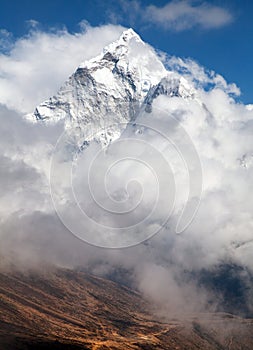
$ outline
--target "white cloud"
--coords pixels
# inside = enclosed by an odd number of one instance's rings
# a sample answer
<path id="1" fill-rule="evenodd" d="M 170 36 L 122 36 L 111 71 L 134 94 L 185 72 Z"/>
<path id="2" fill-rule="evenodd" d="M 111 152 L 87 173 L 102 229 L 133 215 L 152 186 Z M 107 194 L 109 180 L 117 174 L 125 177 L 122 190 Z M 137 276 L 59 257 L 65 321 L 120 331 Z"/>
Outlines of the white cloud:
<path id="1" fill-rule="evenodd" d="M 14 42 L 8 54 L 0 53 L 0 102 L 8 107 L 24 113 L 31 113 L 37 105 L 55 93 L 66 79 L 69 77 L 81 62 L 95 56 L 100 53 L 103 47 L 117 38 L 123 30 L 122 26 L 107 25 L 95 28 L 82 24 L 80 32 L 72 34 L 65 30 L 45 32 L 36 29 L 36 23 L 30 21 L 33 27 L 35 24 L 35 29 L 30 31 L 28 35 L 18 39 Z M 2 45 L 7 46 L 12 42 L 8 41 L 11 35 L 5 31 L 1 31 Z"/>
<path id="2" fill-rule="evenodd" d="M 12 45 L 12 42 L 13 38 L 12 33 L 9 32 L 5 29 L 0 29 L 0 51 L 6 51 L 10 49 Z"/>
<path id="3" fill-rule="evenodd" d="M 144 13 L 144 17 L 146 21 L 153 23 L 166 29 L 171 29 L 177 31 L 181 31 L 185 30 L 190 29 L 197 26 L 206 29 L 210 29 L 219 28 L 230 23 L 233 18 L 231 13 L 227 10 L 221 7 L 216 6 L 203 2 L 199 4 L 195 4 L 194 1 L 188 0 L 180 0 L 178 1 L 172 1 L 168 3 L 163 7 L 159 7 L 155 5 L 151 5 L 147 7 Z"/>
<path id="4" fill-rule="evenodd" d="M 134 27 L 136 25 L 155 25 L 166 30 L 169 30 L 178 32 L 188 30 L 193 28 L 210 29 L 217 29 L 230 24 L 234 18 L 232 13 L 224 7 L 220 6 L 216 6 L 207 1 L 181 0 L 172 0 L 167 2 L 164 6 L 160 7 L 154 2 L 148 5 L 143 2 L 136 0 L 119 0 L 117 3 L 119 10 L 111 9 L 107 14 L 109 20 L 113 23 L 123 23 L 128 20 L 129 25 Z"/>
<path id="5" fill-rule="evenodd" d="M 219 88 L 227 93 L 235 96 L 239 96 L 241 92 L 239 88 L 237 87 L 235 83 L 229 83 L 219 74 L 212 71 L 206 69 L 195 61 L 189 58 L 185 59 L 178 57 L 173 56 L 169 57 L 166 54 L 162 53 L 161 58 L 166 66 L 171 70 L 179 72 L 179 74 L 185 76 L 188 81 L 190 80 L 193 84 L 197 84 L 199 88 L 200 87 L 209 89 L 213 87 Z"/>

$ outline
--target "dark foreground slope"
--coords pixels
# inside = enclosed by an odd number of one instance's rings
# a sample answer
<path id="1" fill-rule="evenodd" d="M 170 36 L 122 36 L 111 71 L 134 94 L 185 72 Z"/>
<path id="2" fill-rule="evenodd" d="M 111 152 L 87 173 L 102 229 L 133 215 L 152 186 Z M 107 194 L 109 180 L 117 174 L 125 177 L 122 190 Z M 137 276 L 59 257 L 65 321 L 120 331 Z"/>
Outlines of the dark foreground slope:
<path id="1" fill-rule="evenodd" d="M 203 317 L 193 317 L 191 321 L 185 322 L 181 321 L 161 322 L 149 313 L 147 304 L 138 293 L 105 279 L 100 278 L 84 273 L 61 269 L 47 274 L 0 273 L 0 350 L 61 349 L 77 350 L 82 349 L 183 349 L 253 349 L 253 321 L 222 314 Z"/>

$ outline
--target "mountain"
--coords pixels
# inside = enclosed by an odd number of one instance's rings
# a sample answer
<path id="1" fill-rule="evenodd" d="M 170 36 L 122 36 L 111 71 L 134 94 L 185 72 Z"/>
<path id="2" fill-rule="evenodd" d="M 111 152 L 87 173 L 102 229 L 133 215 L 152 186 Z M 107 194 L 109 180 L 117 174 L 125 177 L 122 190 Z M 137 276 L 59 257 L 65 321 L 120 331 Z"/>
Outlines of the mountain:
<path id="1" fill-rule="evenodd" d="M 149 110 L 154 99 L 159 95 L 178 96 L 186 99 L 194 97 L 195 91 L 184 78 L 171 71 L 167 71 L 157 54 L 148 44 L 144 43 L 131 28 L 122 33 L 121 37 L 115 42 L 104 48 L 103 52 L 98 56 L 81 64 L 70 78 L 65 82 L 56 95 L 39 105 L 35 110 L 33 114 L 28 116 L 31 121 L 42 121 L 52 124 L 63 121 L 66 129 L 75 134 L 77 143 L 82 139 L 86 143 L 94 139 L 105 145 L 118 138 L 126 127 L 127 123 L 135 120 L 141 109 Z"/>
<path id="2" fill-rule="evenodd" d="M 17 272 L 9 271 L 0 273 L 0 350 L 61 349 L 79 350 L 84 349 L 150 349 L 186 349 L 205 349 L 209 350 L 216 349 L 245 350 L 253 348 L 253 320 L 242 319 L 228 314 L 204 315 L 195 315 L 187 320 L 167 320 L 159 318 L 150 312 L 150 305 L 135 291 L 109 280 L 78 271 L 63 269 L 47 269 L 47 272 Z"/>
<path id="3" fill-rule="evenodd" d="M 224 166 L 223 161 L 228 157 L 234 170 L 241 165 L 241 171 L 250 167 L 252 154 L 227 153 L 231 146 L 226 141 L 228 133 L 224 138 L 216 131 L 230 130 L 222 113 L 211 113 L 203 101 L 206 101 L 198 88 L 194 88 L 183 76 L 173 70 L 166 69 L 160 56 L 132 30 L 123 31 L 120 38 L 105 48 L 100 55 L 81 64 L 70 78 L 65 82 L 56 95 L 41 103 L 29 117 L 33 122 L 51 125 L 60 124 L 78 150 L 83 150 L 93 141 L 105 146 L 112 144 L 107 153 L 108 159 L 97 157 L 93 171 L 89 163 L 97 149 L 90 147 L 85 154 L 80 151 L 80 168 L 73 161 L 73 177 L 71 153 L 77 149 L 67 142 L 67 146 L 53 158 L 50 176 L 52 197 L 58 214 L 65 226 L 78 237 L 92 244 L 104 247 L 126 247 L 143 241 L 164 226 L 163 215 L 167 218 L 168 192 L 166 167 L 157 154 L 135 147 L 142 144 L 141 138 L 168 158 L 176 171 L 179 191 L 187 193 L 182 169 L 167 141 L 161 138 L 159 132 L 166 130 L 170 140 L 174 141 L 180 152 L 185 158 L 194 191 L 188 196 L 198 200 L 202 189 L 199 162 L 199 158 L 195 156 L 193 144 L 186 136 L 189 129 L 193 135 L 193 141 L 198 147 L 199 155 L 208 160 L 206 171 L 213 167 L 213 160 L 217 161 L 217 169 Z M 252 321 L 246 318 L 252 316 L 252 274 L 242 266 L 219 261 L 217 266 L 193 270 L 182 266 L 186 280 L 194 281 L 196 286 L 212 292 L 215 300 L 207 300 L 219 310 L 226 313 L 187 316 L 184 321 L 161 318 L 138 293 L 117 283 L 81 272 L 55 269 L 51 274 L 26 273 L 1 274 L 1 313 L 2 341 L 6 349 L 55 348 L 82 349 L 252 349 Z M 128 175 L 135 174 L 133 165 L 119 167 L 114 171 L 104 193 L 102 186 L 108 173 L 103 171 L 103 165 L 118 164 L 118 159 L 129 159 L 139 153 L 143 156 L 137 164 L 147 164 L 154 160 L 154 168 L 161 177 L 159 192 L 159 205 L 154 217 L 145 216 L 142 212 L 143 207 L 148 212 L 156 198 L 151 196 L 155 187 L 151 182 L 151 173 L 140 174 L 136 179 L 145 178 L 148 189 L 143 206 L 137 206 L 139 212 L 123 217 L 121 213 L 129 213 L 126 189 L 129 182 Z M 138 123 L 143 116 L 154 120 L 155 128 L 130 128 L 136 137 L 126 138 L 120 149 L 114 141 L 124 135 L 128 136 L 127 127 Z M 211 180 L 211 187 L 205 189 L 208 195 L 224 189 L 222 176 L 232 172 L 230 163 L 221 177 L 220 184 L 216 182 L 216 173 Z M 242 246 L 249 242 L 239 239 L 225 241 L 226 248 Z M 158 101 L 164 101 L 165 115 L 152 113 Z M 87 221 L 75 211 L 79 207 L 93 219 Z M 189 246 L 195 245 L 203 255 L 197 233 L 195 241 L 189 241 Z M 168 110 L 184 125 L 181 129 L 173 118 L 168 118 Z M 188 248 L 181 251 L 181 255 L 193 255 L 197 252 Z M 222 200 L 218 196 L 210 202 L 210 209 Z M 184 204 L 179 201 L 174 212 L 179 213 Z M 122 148 L 130 148 L 130 153 L 126 155 L 122 156 Z M 133 199 L 140 193 L 133 186 Z M 133 227 L 133 241 L 127 227 Z M 134 230 L 139 218 L 143 225 Z M 72 184 L 78 196 L 73 198 Z M 114 228 L 119 228 L 115 235 L 109 224 Z M 106 205 L 112 197 L 112 207 Z M 119 282 L 125 279 L 121 272 Z M 166 267 L 167 261 L 168 251 L 164 260 Z M 232 312 L 245 317 L 233 316 Z M 108 200 L 108 191 L 113 195 Z M 195 211 L 188 216 L 194 216 Z"/>

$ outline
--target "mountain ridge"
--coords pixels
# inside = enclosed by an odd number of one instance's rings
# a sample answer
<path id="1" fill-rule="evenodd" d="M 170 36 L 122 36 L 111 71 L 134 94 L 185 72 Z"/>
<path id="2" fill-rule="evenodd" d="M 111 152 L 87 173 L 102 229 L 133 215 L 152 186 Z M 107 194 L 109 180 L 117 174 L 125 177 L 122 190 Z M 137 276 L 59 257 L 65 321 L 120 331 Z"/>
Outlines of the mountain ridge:
<path id="1" fill-rule="evenodd" d="M 35 109 L 34 113 L 27 116 L 30 121 L 42 121 L 46 123 L 55 123 L 64 120 L 65 129 L 74 131 L 77 140 L 90 141 L 98 133 L 97 140 L 106 145 L 118 138 L 128 123 L 134 121 L 141 109 L 147 106 L 146 110 L 150 110 L 153 101 L 158 95 L 177 96 L 186 99 L 194 97 L 195 91 L 184 78 L 176 73 L 166 69 L 154 50 L 147 44 L 142 41 L 138 34 L 131 29 L 124 31 L 118 40 L 105 47 L 102 53 L 93 59 L 81 63 L 72 76 L 65 82 L 56 95 L 43 102 Z"/>

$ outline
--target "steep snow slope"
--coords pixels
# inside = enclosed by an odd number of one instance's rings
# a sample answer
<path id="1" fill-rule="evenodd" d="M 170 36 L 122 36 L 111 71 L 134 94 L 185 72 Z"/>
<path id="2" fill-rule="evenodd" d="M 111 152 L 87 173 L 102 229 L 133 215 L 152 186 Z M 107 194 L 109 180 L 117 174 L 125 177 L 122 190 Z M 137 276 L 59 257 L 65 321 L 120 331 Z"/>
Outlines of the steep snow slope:
<path id="1" fill-rule="evenodd" d="M 87 141 L 94 139 L 106 145 L 120 136 L 127 123 L 134 120 L 142 107 L 146 106 L 146 112 L 150 109 L 153 101 L 158 95 L 179 96 L 183 98 L 192 98 L 195 93 L 193 88 L 189 86 L 186 80 L 175 73 L 167 71 L 153 49 L 142 41 L 138 35 L 131 28 L 122 33 L 121 37 L 104 49 L 100 55 L 91 60 L 82 63 L 75 72 L 61 88 L 57 94 L 38 106 L 33 114 L 28 117 L 33 120 L 42 120 L 47 123 L 55 123 L 63 119 L 66 130 L 74 131 L 76 141 L 83 140 Z"/>

